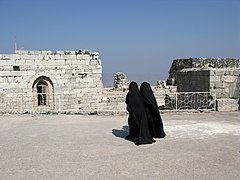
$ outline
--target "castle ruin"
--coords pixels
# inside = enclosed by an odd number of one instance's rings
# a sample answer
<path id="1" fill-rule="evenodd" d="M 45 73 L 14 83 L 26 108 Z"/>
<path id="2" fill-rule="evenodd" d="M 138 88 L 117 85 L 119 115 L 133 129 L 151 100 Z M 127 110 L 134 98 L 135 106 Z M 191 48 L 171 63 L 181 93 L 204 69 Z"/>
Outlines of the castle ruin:
<path id="1" fill-rule="evenodd" d="M 92 52 L 89 50 L 65 51 L 58 51 L 54 52 L 48 51 L 36 51 L 18 50 L 13 54 L 0 54 L 0 113 L 66 113 L 97 114 L 102 113 L 106 114 L 126 113 L 126 108 L 125 99 L 128 89 L 129 82 L 126 75 L 120 72 L 114 74 L 114 88 L 104 88 L 102 82 L 102 67 L 98 52 Z M 235 111 L 238 107 L 237 101 L 240 96 L 240 59 L 221 59 L 199 58 L 189 58 L 187 59 L 178 59 L 174 60 L 170 69 L 167 81 L 158 81 L 156 85 L 152 87 L 156 97 L 160 110 L 177 110 L 192 109 L 199 110 L 203 109 L 225 111 Z"/>
<path id="2" fill-rule="evenodd" d="M 238 109 L 237 108 L 236 100 L 237 102 L 240 97 L 240 59 L 220 58 L 190 58 L 186 59 L 175 59 L 173 62 L 169 72 L 169 76 L 167 80 L 167 85 L 173 85 L 177 87 L 177 92 L 208 92 L 217 99 L 218 106 L 218 110 L 225 110 L 229 109 L 229 111 Z"/>
<path id="3" fill-rule="evenodd" d="M 190 58 L 188 59 L 178 59 L 174 60 L 170 69 L 167 84 L 177 86 L 177 92 L 211 92 L 212 94 L 216 93 L 216 98 L 236 98 L 240 97 L 240 59 L 218 58 L 217 59 L 211 58 Z"/>
<path id="4" fill-rule="evenodd" d="M 12 113 L 17 112 L 28 113 L 39 112 L 45 112 L 52 111 L 56 112 L 61 111 L 61 112 L 70 111 L 76 112 L 81 111 L 88 111 L 90 107 L 94 109 L 102 98 L 102 91 L 103 87 L 102 80 L 102 70 L 101 61 L 97 52 L 92 52 L 88 50 L 68 51 L 57 51 L 54 53 L 50 51 L 34 51 L 18 50 L 13 54 L 1 54 L 0 57 L 0 111 Z"/>

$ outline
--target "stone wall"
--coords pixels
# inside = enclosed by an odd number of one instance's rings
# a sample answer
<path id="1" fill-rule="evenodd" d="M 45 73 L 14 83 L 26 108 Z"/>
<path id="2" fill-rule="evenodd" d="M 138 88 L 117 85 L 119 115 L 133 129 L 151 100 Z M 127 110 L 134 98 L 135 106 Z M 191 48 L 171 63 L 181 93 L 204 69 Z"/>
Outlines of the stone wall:
<path id="1" fill-rule="evenodd" d="M 180 71 L 176 72 L 177 91 L 180 92 L 209 92 L 210 88 L 210 71 L 208 70 L 203 70 L 195 68 L 190 68 L 192 69 L 184 69 Z"/>
<path id="2" fill-rule="evenodd" d="M 240 75 L 240 69 L 234 69 L 230 68 L 222 69 L 217 69 L 213 68 L 215 69 L 211 69 L 210 74 L 210 91 L 212 94 L 216 94 L 216 97 L 219 98 L 231 98 L 238 99 L 240 96 L 240 83 L 239 79 Z"/>
<path id="3" fill-rule="evenodd" d="M 127 114 L 125 100 L 129 82 L 126 78 L 118 78 L 115 84 L 118 87 L 108 88 L 103 88 L 102 81 L 102 68 L 98 53 L 87 50 L 80 50 L 76 51 L 58 51 L 54 52 L 48 51 L 18 51 L 14 54 L 0 54 L 0 113 L 70 113 L 93 114 L 101 113 L 106 114 Z M 215 108 L 215 103 L 219 102 L 217 108 L 222 111 L 227 105 L 228 100 L 221 101 L 221 98 L 239 98 L 240 94 L 240 77 L 239 60 L 231 59 L 207 59 L 192 58 L 188 59 L 175 60 L 170 70 L 170 81 L 177 86 L 169 85 L 163 81 L 159 81 L 157 86 L 152 87 L 161 110 L 204 109 L 211 110 Z M 230 111 L 235 109 L 235 103 L 231 103 Z"/>
<path id="4" fill-rule="evenodd" d="M 240 67 L 240 59 L 226 58 L 188 58 L 184 59 L 174 59 L 169 71 L 169 75 L 167 80 L 167 84 L 170 85 L 176 85 L 176 81 L 175 81 L 177 74 L 175 74 L 183 69 L 196 68 L 204 69 L 209 68 L 224 69 L 228 68 L 235 69 L 239 69 Z"/>
<path id="5" fill-rule="evenodd" d="M 78 51 L 58 51 L 54 53 L 50 51 L 18 51 L 14 54 L 0 54 L 0 110 L 6 112 L 16 110 L 20 108 L 20 106 L 25 107 L 24 111 L 30 112 L 47 111 L 55 111 L 60 110 L 73 111 L 77 112 L 82 111 L 91 111 L 91 107 L 95 107 L 102 98 L 102 91 L 103 87 L 102 82 L 102 70 L 101 61 L 97 52 L 92 52 L 88 50 L 80 50 Z M 38 95 L 40 91 L 40 96 Z"/>
<path id="6" fill-rule="evenodd" d="M 234 98 L 236 99 L 240 97 L 240 69 L 224 68 L 220 69 L 216 68 L 200 69 L 202 68 L 193 68 L 189 69 L 184 69 L 180 71 L 176 72 L 176 81 L 177 91 L 180 92 L 211 92 L 211 94 L 213 94 L 218 98 Z"/>
<path id="7" fill-rule="evenodd" d="M 236 99 L 240 97 L 240 59 L 220 58 L 189 58 L 187 59 L 175 59 L 173 62 L 169 72 L 169 76 L 166 84 L 171 84 L 177 86 L 177 92 L 210 92 L 218 98 L 234 98 Z"/>
<path id="8" fill-rule="evenodd" d="M 115 90 L 119 90 L 123 91 L 128 90 L 130 83 L 130 82 L 127 78 L 125 74 L 121 72 L 118 72 L 114 74 L 114 86 Z"/>

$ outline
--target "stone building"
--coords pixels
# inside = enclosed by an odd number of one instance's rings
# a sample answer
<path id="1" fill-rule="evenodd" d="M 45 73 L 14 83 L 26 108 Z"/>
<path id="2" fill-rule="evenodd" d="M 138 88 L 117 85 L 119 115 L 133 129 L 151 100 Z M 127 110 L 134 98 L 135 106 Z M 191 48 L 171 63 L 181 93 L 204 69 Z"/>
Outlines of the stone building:
<path id="1" fill-rule="evenodd" d="M 236 102 L 240 97 L 240 59 L 220 58 L 189 58 L 187 59 L 178 59 L 174 60 L 170 69 L 168 78 L 167 83 L 173 85 L 177 87 L 177 92 L 210 92 L 211 95 L 216 97 L 218 103 L 218 107 L 220 110 L 222 106 L 223 109 L 230 108 L 236 109 Z"/>
<path id="2" fill-rule="evenodd" d="M 177 86 L 177 92 L 211 92 L 212 94 L 216 94 L 217 98 L 240 98 L 240 59 L 228 59 L 220 58 L 216 59 L 206 58 L 190 58 L 188 59 L 178 59 L 174 60 L 171 67 L 169 72 L 168 83 L 169 84 Z"/>
<path id="3" fill-rule="evenodd" d="M 97 103 L 102 99 L 102 91 L 103 87 L 102 82 L 102 70 L 101 61 L 97 52 L 92 52 L 88 50 L 68 51 L 58 51 L 54 52 L 48 51 L 34 51 L 18 50 L 13 54 L 0 54 L 0 111 L 13 113 L 16 112 L 28 113 L 37 112 L 59 112 L 70 111 L 74 112 L 85 111 L 89 111 L 89 107 L 93 112 L 97 106 L 98 107 Z"/>
<path id="4" fill-rule="evenodd" d="M 101 113 L 106 114 L 118 114 L 127 113 L 126 108 L 125 99 L 128 89 L 129 82 L 126 75 L 119 72 L 114 75 L 114 88 L 103 88 L 102 79 L 102 68 L 98 53 L 89 50 L 67 51 L 58 51 L 54 52 L 48 51 L 27 51 L 19 50 L 12 54 L 0 54 L 0 113 L 68 113 L 91 114 Z M 195 58 L 181 59 L 174 60 L 170 69 L 167 81 L 159 81 L 157 85 L 152 87 L 161 110 L 199 110 L 205 109 L 214 110 L 235 111 L 237 107 L 236 101 L 240 96 L 240 59 L 217 59 Z M 213 103 L 217 104 L 217 107 Z"/>

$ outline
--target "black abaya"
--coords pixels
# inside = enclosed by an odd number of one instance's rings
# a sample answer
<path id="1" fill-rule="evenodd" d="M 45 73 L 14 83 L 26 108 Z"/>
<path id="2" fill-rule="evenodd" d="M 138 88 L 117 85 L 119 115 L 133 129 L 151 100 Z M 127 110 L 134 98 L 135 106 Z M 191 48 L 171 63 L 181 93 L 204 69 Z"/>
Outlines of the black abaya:
<path id="1" fill-rule="evenodd" d="M 148 121 L 149 129 L 151 133 L 152 136 L 156 138 L 162 138 L 167 135 L 165 134 L 162 121 L 158 107 L 156 99 L 151 88 L 150 84 L 146 82 L 143 82 L 140 87 L 140 91 L 142 96 L 143 96 L 144 100 L 145 109 Z"/>
<path id="2" fill-rule="evenodd" d="M 144 108 L 144 103 L 136 82 L 131 82 L 129 87 L 129 91 L 126 97 L 127 110 L 129 113 L 128 121 L 129 127 L 129 134 L 125 139 L 132 141 L 137 145 L 144 144 L 150 144 L 156 141 L 152 138 L 152 137 L 148 127 L 148 123 L 146 115 Z"/>

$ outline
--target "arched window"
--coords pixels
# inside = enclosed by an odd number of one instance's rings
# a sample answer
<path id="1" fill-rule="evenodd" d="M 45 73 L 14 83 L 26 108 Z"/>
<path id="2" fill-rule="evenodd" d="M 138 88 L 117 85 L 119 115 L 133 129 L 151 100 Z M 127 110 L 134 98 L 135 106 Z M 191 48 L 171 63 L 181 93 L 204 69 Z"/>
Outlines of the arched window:
<path id="1" fill-rule="evenodd" d="M 50 78 L 45 76 L 39 76 L 34 82 L 32 87 L 33 97 L 33 101 L 34 109 L 37 111 L 44 111 L 53 110 L 54 108 L 54 87 L 52 82 Z"/>
<path id="2" fill-rule="evenodd" d="M 37 86 L 38 102 L 38 106 L 43 105 L 47 105 L 47 93 L 49 92 L 48 85 L 45 81 L 42 80 L 38 82 Z"/>

